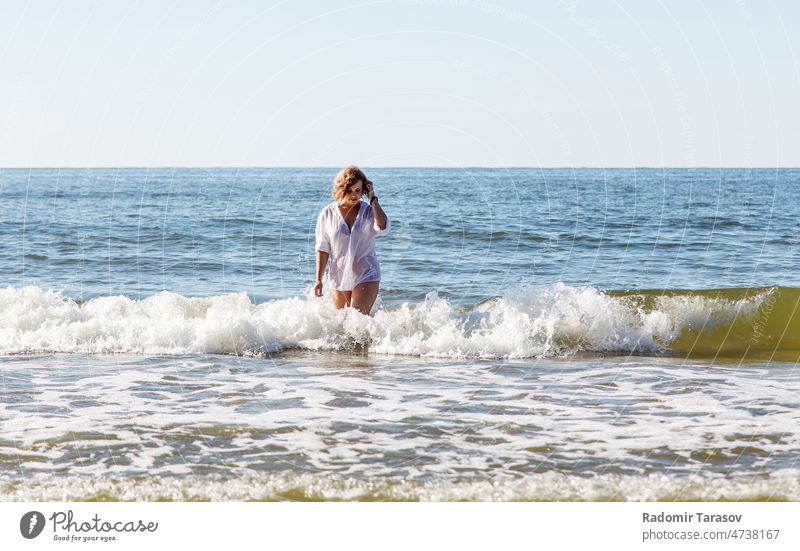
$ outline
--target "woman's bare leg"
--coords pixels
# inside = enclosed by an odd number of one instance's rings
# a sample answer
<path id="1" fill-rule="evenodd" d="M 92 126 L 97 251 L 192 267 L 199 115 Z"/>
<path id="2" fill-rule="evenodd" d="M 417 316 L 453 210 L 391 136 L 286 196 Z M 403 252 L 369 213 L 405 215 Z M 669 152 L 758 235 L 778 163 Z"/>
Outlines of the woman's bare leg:
<path id="1" fill-rule="evenodd" d="M 359 284 L 352 290 L 352 297 L 350 302 L 352 307 L 358 309 L 362 314 L 369 315 L 370 312 L 379 292 L 379 281 L 371 281 Z"/>
<path id="2" fill-rule="evenodd" d="M 352 292 L 350 291 L 340 291 L 332 289 L 331 288 L 330 292 L 335 309 L 340 309 L 350 305 Z"/>

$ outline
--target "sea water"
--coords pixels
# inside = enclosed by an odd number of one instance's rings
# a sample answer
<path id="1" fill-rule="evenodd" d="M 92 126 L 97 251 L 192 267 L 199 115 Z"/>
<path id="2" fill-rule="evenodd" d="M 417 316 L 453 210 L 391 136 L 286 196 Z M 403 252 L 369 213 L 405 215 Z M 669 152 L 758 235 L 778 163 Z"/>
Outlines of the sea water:
<path id="1" fill-rule="evenodd" d="M 337 168 L 323 169 L 1 169 L 0 192 L 5 207 L 0 227 L 0 499 L 242 500 L 249 499 L 497 500 L 800 500 L 800 252 L 800 169 L 366 169 L 393 227 L 390 235 L 376 241 L 383 279 L 372 317 L 313 297 L 315 220 L 320 209 L 332 200 L 329 187 Z"/>

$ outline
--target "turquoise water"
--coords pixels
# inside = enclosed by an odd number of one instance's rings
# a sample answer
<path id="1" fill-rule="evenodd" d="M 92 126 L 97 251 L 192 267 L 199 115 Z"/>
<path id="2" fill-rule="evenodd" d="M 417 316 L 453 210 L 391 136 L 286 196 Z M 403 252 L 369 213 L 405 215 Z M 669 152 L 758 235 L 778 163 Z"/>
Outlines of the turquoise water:
<path id="1" fill-rule="evenodd" d="M 330 199 L 332 169 L 0 169 L 0 191 L 7 207 L 2 223 L 0 311 L 0 499 L 477 499 L 799 499 L 800 343 L 798 253 L 800 169 L 478 169 L 366 169 L 392 223 L 392 234 L 377 241 L 383 279 L 373 317 L 337 310 L 311 296 L 315 215 Z"/>

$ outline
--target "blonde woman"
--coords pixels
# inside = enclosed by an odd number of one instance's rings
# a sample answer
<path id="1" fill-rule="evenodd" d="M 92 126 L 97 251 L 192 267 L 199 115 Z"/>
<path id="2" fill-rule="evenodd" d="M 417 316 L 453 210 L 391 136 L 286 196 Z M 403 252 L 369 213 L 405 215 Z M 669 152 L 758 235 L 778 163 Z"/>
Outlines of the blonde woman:
<path id="1" fill-rule="evenodd" d="M 375 237 L 386 235 L 390 228 L 389 220 L 380 205 L 373 184 L 358 167 L 351 166 L 341 170 L 334 179 L 332 187 L 333 202 L 324 207 L 318 217 L 316 227 L 316 282 L 313 293 L 320 298 L 323 294 L 323 278 L 329 257 L 331 261 L 328 277 L 333 304 L 338 309 L 349 305 L 367 316 L 370 312 L 379 292 L 380 270 L 375 249 Z M 362 195 L 367 195 L 368 201 L 361 201 Z"/>

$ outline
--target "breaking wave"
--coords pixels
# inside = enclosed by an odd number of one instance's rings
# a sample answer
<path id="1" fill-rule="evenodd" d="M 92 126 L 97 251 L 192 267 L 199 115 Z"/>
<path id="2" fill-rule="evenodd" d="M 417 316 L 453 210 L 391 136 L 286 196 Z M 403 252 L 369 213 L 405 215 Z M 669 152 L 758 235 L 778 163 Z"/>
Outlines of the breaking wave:
<path id="1" fill-rule="evenodd" d="M 334 310 L 328 300 L 309 296 L 275 300 L 254 305 L 245 292 L 196 299 L 165 291 L 139 301 L 123 296 L 98 297 L 81 303 L 59 293 L 34 286 L 0 289 L 0 354 L 67 353 L 200 354 L 273 354 L 289 349 L 322 350 L 348 350 L 368 347 L 369 353 L 458 358 L 526 358 L 567 356 L 577 354 L 635 354 L 698 357 L 764 358 L 797 361 L 800 357 L 800 289 L 783 287 L 734 288 L 709 290 L 661 290 L 607 291 L 558 283 L 552 285 L 515 288 L 470 307 L 456 307 L 433 291 L 422 301 L 378 309 L 371 318 L 350 309 Z"/>

